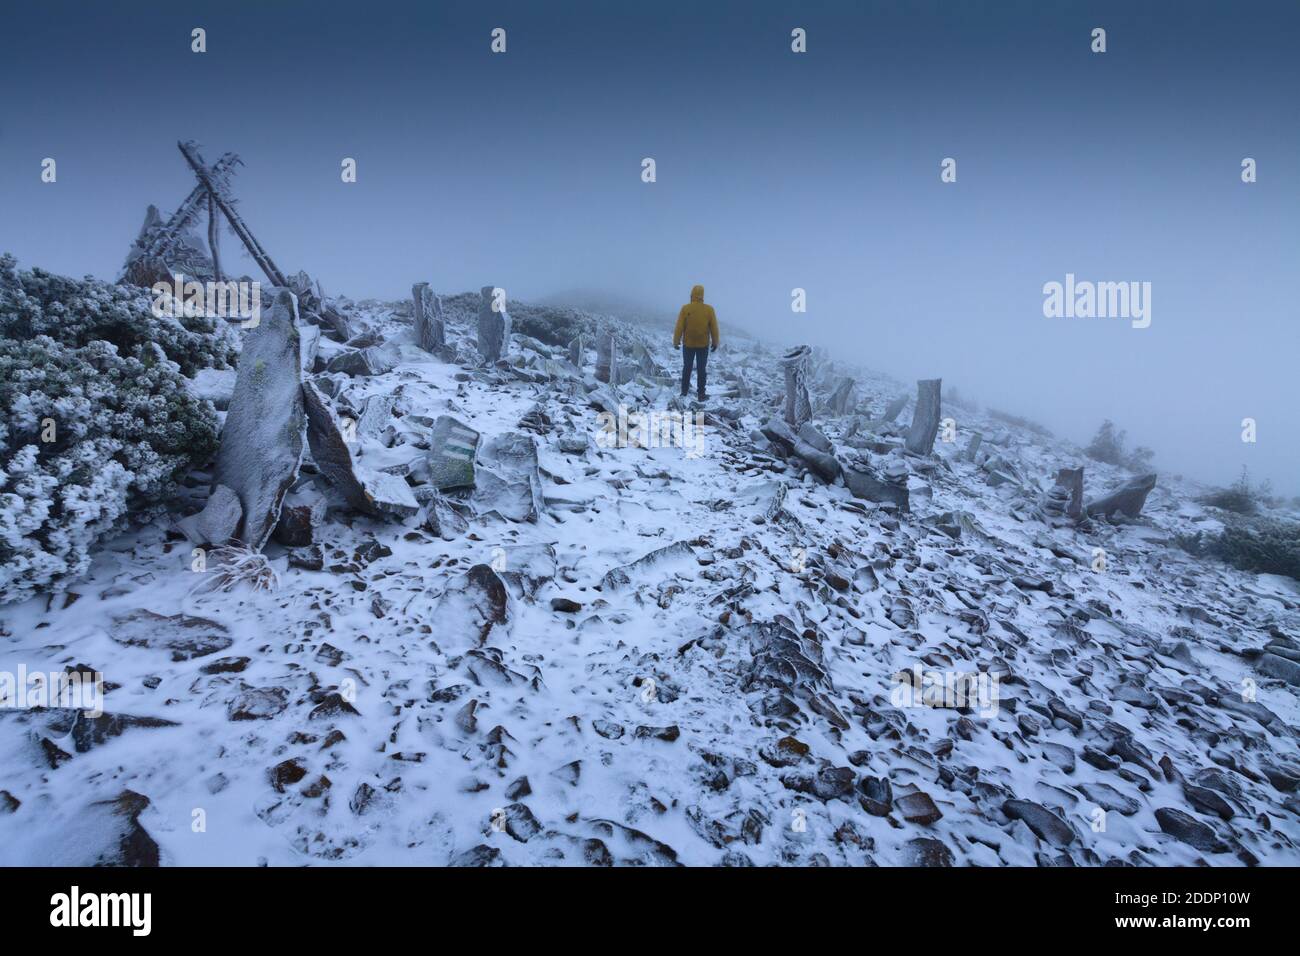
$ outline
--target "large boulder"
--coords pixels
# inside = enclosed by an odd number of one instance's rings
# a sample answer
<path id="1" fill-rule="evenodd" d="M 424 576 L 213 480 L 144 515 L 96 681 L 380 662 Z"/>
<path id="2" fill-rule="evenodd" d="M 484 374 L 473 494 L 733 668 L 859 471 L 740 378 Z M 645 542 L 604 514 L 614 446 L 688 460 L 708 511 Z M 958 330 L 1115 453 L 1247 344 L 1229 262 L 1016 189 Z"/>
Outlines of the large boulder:
<path id="1" fill-rule="evenodd" d="M 480 292 L 480 302 L 478 314 L 477 347 L 483 364 L 491 365 L 507 356 L 510 345 L 511 319 L 503 303 L 498 311 L 495 293 L 496 287 L 484 285 Z"/>
<path id="2" fill-rule="evenodd" d="M 492 438 L 484 446 L 480 455 L 480 466 L 475 476 L 475 490 L 472 500 L 475 509 L 480 513 L 495 511 L 512 521 L 535 522 L 544 506 L 535 440 L 529 435 L 518 432 L 510 432 Z"/>
<path id="3" fill-rule="evenodd" d="M 412 291 L 414 318 L 414 331 L 416 345 L 429 352 L 439 354 L 446 346 L 445 322 L 443 318 L 441 300 L 432 291 L 426 282 L 415 283 Z"/>
<path id="4" fill-rule="evenodd" d="M 214 481 L 231 489 L 239 499 L 243 515 L 237 537 L 253 550 L 261 550 L 276 524 L 283 499 L 297 476 L 304 447 L 304 419 L 296 297 L 286 289 L 276 289 L 270 310 L 264 310 L 257 326 L 247 335 L 239 362 L 235 388 L 225 420 L 215 466 Z"/>
<path id="5" fill-rule="evenodd" d="M 906 441 L 906 448 L 910 453 L 923 456 L 931 454 L 940 423 L 941 407 L 941 379 L 917 380 L 917 399 L 912 422 Z"/>
<path id="6" fill-rule="evenodd" d="M 603 383 L 618 384 L 618 356 L 616 336 L 612 330 L 602 330 L 597 337 L 597 350 L 596 375 L 597 380 Z"/>
<path id="7" fill-rule="evenodd" d="M 1156 485 L 1157 476 L 1154 472 L 1133 478 L 1119 487 L 1106 496 L 1088 503 L 1086 507 L 1087 514 L 1091 517 L 1099 516 L 1110 518 L 1117 512 L 1131 518 L 1138 517 L 1149 493 Z"/>

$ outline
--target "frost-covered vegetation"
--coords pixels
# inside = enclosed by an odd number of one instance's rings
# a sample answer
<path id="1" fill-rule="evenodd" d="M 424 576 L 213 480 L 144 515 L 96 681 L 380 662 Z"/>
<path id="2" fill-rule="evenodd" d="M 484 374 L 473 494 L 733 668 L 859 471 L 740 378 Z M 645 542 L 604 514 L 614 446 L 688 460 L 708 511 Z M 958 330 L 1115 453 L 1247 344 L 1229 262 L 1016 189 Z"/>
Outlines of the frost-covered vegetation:
<path id="1" fill-rule="evenodd" d="M 0 257 L 0 603 L 21 599 L 86 570 L 94 542 L 132 517 L 150 517 L 174 493 L 176 480 L 190 467 L 209 458 L 217 445 L 217 421 L 211 409 L 192 395 L 181 374 L 207 366 L 227 367 L 235 355 L 234 342 L 215 320 L 202 317 L 174 319 L 153 316 L 148 293 L 90 279 L 76 280 L 35 270 L 19 271 L 12 256 Z"/>
<path id="2" fill-rule="evenodd" d="M 1085 450 L 1087 456 L 1097 461 L 1122 467 L 1134 472 L 1141 472 L 1149 470 L 1155 452 L 1144 446 L 1138 446 L 1130 450 L 1126 447 L 1126 431 L 1117 428 L 1111 420 L 1105 420 L 1092 440 Z"/>
<path id="3" fill-rule="evenodd" d="M 1239 514 L 1248 515 L 1257 513 L 1261 505 L 1268 503 L 1272 487 L 1266 482 L 1258 486 L 1251 483 L 1247 469 L 1243 468 L 1242 472 L 1237 481 L 1227 488 L 1219 488 L 1199 499 L 1201 503 Z"/>
<path id="4" fill-rule="evenodd" d="M 1300 580 L 1300 523 L 1271 515 L 1231 516 L 1225 523 L 1222 532 L 1209 534 L 1203 533 L 1179 539 L 1184 549 L 1197 556 L 1215 558 L 1244 571 L 1282 575 Z"/>

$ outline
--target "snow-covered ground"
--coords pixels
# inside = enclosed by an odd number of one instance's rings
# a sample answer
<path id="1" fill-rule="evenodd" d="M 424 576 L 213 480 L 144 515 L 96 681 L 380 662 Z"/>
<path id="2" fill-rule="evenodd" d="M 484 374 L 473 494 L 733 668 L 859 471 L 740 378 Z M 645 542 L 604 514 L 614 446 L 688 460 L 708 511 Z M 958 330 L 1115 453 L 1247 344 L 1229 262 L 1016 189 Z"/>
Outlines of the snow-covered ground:
<path id="1" fill-rule="evenodd" d="M 1128 477 L 1066 444 L 970 409 L 945 406 L 958 431 L 927 459 L 901 453 L 903 427 L 868 422 L 910 386 L 824 358 L 813 367 L 814 404 L 840 374 L 855 377 L 857 414 L 813 416 L 833 445 L 910 474 L 912 512 L 900 516 L 805 473 L 755 433 L 782 409 L 778 352 L 733 336 L 711 362 L 703 450 L 599 446 L 601 408 L 676 409 L 675 354 L 664 331 L 622 324 L 624 363 L 641 336 L 668 377 L 639 376 L 616 391 L 594 381 L 591 349 L 579 378 L 565 375 L 527 343 L 513 345 L 513 370 L 443 362 L 412 348 L 409 318 L 375 312 L 377 331 L 406 345 L 394 370 L 346 382 L 348 402 L 396 394 L 393 431 L 362 436 L 360 462 L 398 469 L 429 454 L 416 440 L 439 415 L 451 415 L 488 439 L 530 425 L 538 448 L 543 506 L 535 521 L 510 520 L 484 496 L 456 503 L 436 535 L 421 516 L 385 521 L 333 509 L 321 528 L 324 569 L 291 567 L 280 545 L 267 547 L 279 588 L 205 593 L 188 544 L 165 520 L 110 541 L 71 592 L 0 609 L 0 671 L 56 672 L 78 664 L 104 673 L 106 714 L 169 721 L 160 727 L 107 717 L 78 727 L 66 711 L 0 710 L 0 864 L 149 862 L 154 842 L 163 865 L 723 864 L 1182 865 L 1300 865 L 1296 687 L 1255 670 L 1252 653 L 1268 644 L 1300 660 L 1300 592 L 1295 584 L 1192 558 L 1171 539 L 1215 522 L 1192 486 L 1162 475 L 1139 520 L 1085 527 L 1045 519 L 1036 506 L 1058 468 L 1082 463 L 1090 499 Z M 996 682 L 996 706 L 910 706 L 896 674 L 969 675 Z M 974 432 L 1024 479 L 997 484 L 963 452 Z M 449 337 L 468 352 L 473 330 L 453 319 Z"/>

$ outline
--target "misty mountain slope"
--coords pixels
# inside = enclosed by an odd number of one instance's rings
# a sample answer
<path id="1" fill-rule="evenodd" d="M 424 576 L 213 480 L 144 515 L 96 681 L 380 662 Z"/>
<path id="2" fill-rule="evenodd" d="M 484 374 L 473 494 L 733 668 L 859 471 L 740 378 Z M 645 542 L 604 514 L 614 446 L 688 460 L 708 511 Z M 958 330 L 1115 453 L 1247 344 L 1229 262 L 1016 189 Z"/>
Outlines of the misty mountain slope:
<path id="1" fill-rule="evenodd" d="M 827 484 L 760 431 L 783 411 L 779 352 L 732 337 L 713 357 L 700 446 L 605 447 L 603 424 L 639 410 L 680 411 L 669 329 L 647 340 L 645 326 L 587 314 L 581 329 L 617 328 L 621 363 L 640 369 L 617 388 L 594 378 L 590 340 L 577 370 L 561 349 L 516 335 L 508 363 L 476 368 L 470 308 L 447 308 L 450 362 L 414 348 L 408 307 L 375 307 L 365 318 L 396 364 L 376 375 L 333 375 L 335 408 L 359 412 L 357 461 L 404 476 L 423 507 L 402 521 L 360 516 L 334 501 L 317 529 L 322 569 L 269 545 L 278 589 L 203 593 L 188 544 L 163 521 L 111 541 L 73 592 L 2 609 L 4 668 L 55 671 L 79 663 L 105 672 L 107 714 L 92 725 L 63 711 L 0 711 L 0 853 L 6 863 L 122 861 L 172 864 L 845 865 L 1298 864 L 1300 857 L 1295 661 L 1300 660 L 1300 594 L 1293 583 L 1204 562 L 1175 547 L 1174 536 L 1215 525 L 1192 486 L 1161 477 L 1137 520 L 1075 524 L 1042 510 L 1056 469 L 1083 463 L 1089 500 L 1129 478 L 1049 437 L 963 408 L 951 409 L 957 441 L 936 441 L 932 456 L 902 453 L 910 402 L 893 426 L 881 413 L 905 389 L 885 377 L 816 358 L 811 369 L 814 417 L 837 459 L 907 486 L 909 513 L 854 496 L 841 478 Z M 426 467 L 443 414 L 480 434 L 474 488 L 435 493 Z M 996 701 L 913 700 L 898 675 L 995 681 Z M 846 374 L 856 381 L 838 416 L 823 407 Z M 318 366 L 353 350 L 323 339 Z M 516 452 L 535 443 L 536 473 Z M 983 451 L 965 452 L 978 430 Z"/>

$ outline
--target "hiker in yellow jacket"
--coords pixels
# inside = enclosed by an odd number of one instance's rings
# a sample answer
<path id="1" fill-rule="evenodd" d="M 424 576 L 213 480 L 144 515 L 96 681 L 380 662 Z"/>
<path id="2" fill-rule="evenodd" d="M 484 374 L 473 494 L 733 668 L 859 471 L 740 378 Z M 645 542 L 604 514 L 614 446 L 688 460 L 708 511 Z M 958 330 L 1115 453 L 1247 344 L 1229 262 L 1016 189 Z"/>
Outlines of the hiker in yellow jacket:
<path id="1" fill-rule="evenodd" d="M 702 285 L 695 285 L 691 292 L 691 301 L 680 309 L 673 338 L 675 348 L 683 347 L 683 368 L 681 382 L 681 397 L 688 396 L 692 365 L 697 369 L 698 400 L 706 400 L 706 368 L 709 350 L 716 351 L 719 343 L 719 333 L 717 320 L 713 307 L 703 302 L 704 290 Z"/>

